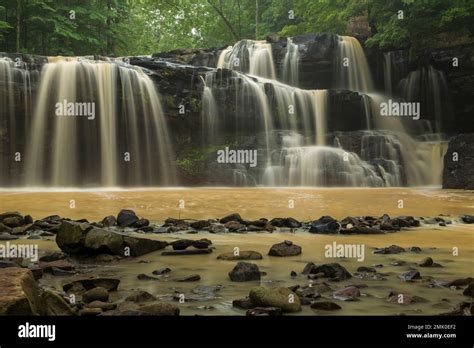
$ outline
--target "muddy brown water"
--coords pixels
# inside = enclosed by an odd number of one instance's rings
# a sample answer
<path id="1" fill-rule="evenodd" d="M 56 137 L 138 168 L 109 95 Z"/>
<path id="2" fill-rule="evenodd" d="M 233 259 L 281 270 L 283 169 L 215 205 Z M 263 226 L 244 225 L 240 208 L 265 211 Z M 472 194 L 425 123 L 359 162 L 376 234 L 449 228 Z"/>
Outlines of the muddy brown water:
<path id="1" fill-rule="evenodd" d="M 232 300 L 246 296 L 251 288 L 260 284 L 264 286 L 285 286 L 308 284 L 309 280 L 302 276 L 292 279 L 290 271 L 300 273 L 307 262 L 323 263 L 338 262 L 352 273 L 360 266 L 384 265 L 377 271 L 385 275 L 386 280 L 362 280 L 354 278 L 341 282 L 327 282 L 335 290 L 351 284 L 366 284 L 359 301 L 345 302 L 331 299 L 331 292 L 322 296 L 340 304 L 343 310 L 328 313 L 334 315 L 436 314 L 449 311 L 467 297 L 462 295 L 462 289 L 428 288 L 430 276 L 437 280 L 473 277 L 474 243 L 474 226 L 460 223 L 457 219 L 459 214 L 474 214 L 474 193 L 467 191 L 450 191 L 438 189 L 341 189 L 280 188 L 210 189 L 188 189 L 46 192 L 5 191 L 0 193 L 0 211 L 17 210 L 24 214 L 31 214 L 35 219 L 54 214 L 75 219 L 82 218 L 97 221 L 124 208 L 134 209 L 138 214 L 155 222 L 163 221 L 167 217 L 196 218 L 217 218 L 236 211 L 248 219 L 290 216 L 303 220 L 314 219 L 326 214 L 341 219 L 348 215 L 380 215 L 386 212 L 390 215 L 437 216 L 444 213 L 454 223 L 446 227 L 427 225 L 409 230 L 381 235 L 318 235 L 301 232 L 252 233 L 242 234 L 176 233 L 159 235 L 139 234 L 144 237 L 170 241 L 182 238 L 196 239 L 205 238 L 211 239 L 216 250 L 212 254 L 191 256 L 162 256 L 160 251 L 139 257 L 106 263 L 79 266 L 82 275 L 62 277 L 45 276 L 40 280 L 44 286 L 60 289 L 63 284 L 84 275 L 115 277 L 121 279 L 119 290 L 112 296 L 112 300 L 122 299 L 134 290 L 141 289 L 179 305 L 182 314 L 221 315 L 242 315 L 246 312 L 232 307 Z M 263 260 L 253 260 L 267 275 L 259 282 L 236 283 L 229 280 L 228 273 L 237 262 L 216 260 L 220 253 L 233 251 L 236 246 L 241 250 L 256 250 L 264 255 Z M 216 298 L 211 301 L 178 303 L 169 298 L 176 292 L 188 295 L 196 285 L 223 285 Z M 341 244 L 360 244 L 365 246 L 365 258 L 362 263 L 353 258 L 325 258 L 325 246 L 334 242 Z M 282 258 L 267 256 L 270 246 L 288 239 L 302 247 L 302 255 Z M 419 254 L 407 252 L 396 255 L 375 255 L 372 248 L 388 246 L 392 243 L 406 248 L 417 246 L 423 250 Z M 406 305 L 388 303 L 386 299 L 390 291 L 426 298 L 427 302 Z M 136 279 L 139 273 L 151 274 L 152 270 L 169 266 L 173 271 L 159 281 L 145 281 Z M 397 276 L 413 267 L 420 271 L 423 280 L 411 283 L 401 281 Z M 37 243 L 41 252 L 58 249 L 54 239 L 44 240 L 17 240 L 22 243 Z M 175 282 L 175 278 L 198 273 L 201 277 L 201 281 L 188 283 Z M 443 268 L 418 267 L 416 263 L 429 256 Z M 326 314 L 303 305 L 302 315 Z M 389 264 L 397 260 L 406 261 L 404 266 L 393 266 Z M 76 208 L 69 208 L 71 199 L 75 200 Z M 453 248 L 458 248 L 460 254 L 453 256 Z M 180 200 L 184 200 L 184 209 L 179 209 Z M 289 208 L 288 200 L 293 200 L 294 208 Z M 399 208 L 399 200 L 403 200 L 403 208 Z"/>

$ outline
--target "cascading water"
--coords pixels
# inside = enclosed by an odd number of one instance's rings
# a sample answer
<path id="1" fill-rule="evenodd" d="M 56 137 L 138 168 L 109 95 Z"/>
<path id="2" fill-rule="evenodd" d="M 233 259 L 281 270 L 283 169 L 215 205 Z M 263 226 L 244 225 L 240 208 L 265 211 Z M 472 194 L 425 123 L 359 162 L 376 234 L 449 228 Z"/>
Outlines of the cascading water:
<path id="1" fill-rule="evenodd" d="M 283 62 L 283 71 L 282 75 L 283 77 L 283 81 L 288 84 L 294 86 L 299 86 L 299 63 L 300 59 L 299 54 L 299 48 L 297 44 L 294 44 L 292 38 L 287 38 L 287 50 Z"/>
<path id="2" fill-rule="evenodd" d="M 356 38 L 348 36 L 340 36 L 338 44 L 338 58 L 337 62 L 338 76 L 338 84 L 339 88 L 344 88 L 360 92 L 369 92 L 373 90 L 373 83 L 368 63 L 363 50 L 359 42 Z"/>
<path id="3" fill-rule="evenodd" d="M 422 112 L 432 117 L 435 122 L 435 128 L 437 132 L 440 132 L 442 128 L 442 116 L 448 112 L 446 103 L 445 102 L 448 91 L 446 79 L 443 72 L 435 69 L 433 66 L 429 65 L 429 66 L 410 72 L 407 77 L 401 80 L 398 87 L 401 95 L 406 101 L 420 101 L 422 108 Z"/>
<path id="4" fill-rule="evenodd" d="M 116 186 L 169 185 L 174 181 L 171 146 L 158 94 L 151 79 L 139 68 L 126 65 L 122 63 L 83 60 L 61 61 L 44 65 L 32 127 L 33 132 L 26 153 L 28 161 L 26 181 L 26 186 L 57 186 L 62 187 L 85 186 Z M 90 113 L 84 118 L 77 107 L 83 111 L 87 108 L 95 109 L 95 116 Z M 62 105 L 67 105 L 67 109 L 75 112 L 64 114 L 58 113 Z"/>
<path id="5" fill-rule="evenodd" d="M 271 44 L 265 41 L 243 40 L 237 43 L 232 47 L 230 47 L 222 51 L 218 60 L 217 68 L 225 68 L 239 71 L 253 75 L 270 78 L 271 79 L 276 79 L 276 76 Z"/>
<path id="6" fill-rule="evenodd" d="M 0 169 L 0 184 L 9 183 L 8 173 L 15 169 L 14 163 L 21 163 L 15 160 L 16 154 L 22 154 L 24 149 L 24 144 L 29 123 L 29 117 L 32 108 L 33 92 L 32 84 L 37 80 L 38 72 L 27 64 L 19 59 L 13 60 L 8 57 L 0 57 L 0 145 Z"/>

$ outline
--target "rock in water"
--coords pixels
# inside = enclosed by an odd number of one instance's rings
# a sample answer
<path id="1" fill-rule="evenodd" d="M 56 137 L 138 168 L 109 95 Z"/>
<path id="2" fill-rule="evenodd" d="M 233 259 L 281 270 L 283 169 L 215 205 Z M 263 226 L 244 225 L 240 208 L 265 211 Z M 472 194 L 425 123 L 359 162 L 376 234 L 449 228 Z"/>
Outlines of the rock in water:
<path id="1" fill-rule="evenodd" d="M 104 227 L 109 227 L 114 226 L 117 222 L 116 218 L 114 216 L 110 215 L 103 218 L 102 223 Z"/>
<path id="2" fill-rule="evenodd" d="M 353 286 L 349 286 L 349 287 L 335 291 L 333 294 L 333 298 L 343 301 L 352 301 L 357 300 L 360 295 L 360 291 L 357 287 Z"/>
<path id="3" fill-rule="evenodd" d="M 139 256 L 147 253 L 165 248 L 168 244 L 167 242 L 147 239 L 127 236 L 120 233 L 110 231 L 105 229 L 97 228 L 89 224 L 70 221 L 63 221 L 57 233 L 56 240 L 59 247 L 65 252 L 74 254 L 78 253 L 99 254 L 109 254 L 125 256 Z"/>
<path id="4" fill-rule="evenodd" d="M 284 312 L 288 313 L 301 311 L 301 305 L 299 297 L 293 292 L 287 288 L 283 287 L 273 288 L 255 287 L 250 290 L 249 297 L 252 303 L 256 307 L 275 307 L 279 308 Z"/>
<path id="5" fill-rule="evenodd" d="M 460 217 L 462 218 L 461 219 L 464 223 L 469 224 L 473 224 L 474 222 L 474 216 L 468 215 L 464 215 Z"/>
<path id="6" fill-rule="evenodd" d="M 325 277 L 329 278 L 334 281 L 342 281 L 351 278 L 352 276 L 344 267 L 337 263 L 324 264 L 319 266 L 314 265 L 313 263 L 309 263 L 302 272 L 307 272 L 304 274 L 317 274 L 322 273 Z"/>
<path id="7" fill-rule="evenodd" d="M 272 246 L 268 253 L 268 255 L 273 256 L 278 256 L 282 257 L 287 256 L 293 256 L 300 255 L 303 249 L 299 246 L 294 244 L 290 241 L 284 241 L 284 242 L 276 244 Z"/>
<path id="8" fill-rule="evenodd" d="M 419 272 L 415 270 L 411 270 L 400 275 L 399 278 L 405 281 L 410 281 L 417 280 L 422 278 Z"/>
<path id="9" fill-rule="evenodd" d="M 95 301 L 98 301 L 107 302 L 109 298 L 109 296 L 108 292 L 105 288 L 101 287 L 97 287 L 92 289 L 85 292 L 82 297 L 83 302 L 88 303 Z"/>
<path id="10" fill-rule="evenodd" d="M 43 314 L 41 308 L 42 307 L 39 295 L 39 289 L 31 271 L 27 269 L 14 267 L 0 269 L 0 315 L 39 315 Z"/>
<path id="11" fill-rule="evenodd" d="M 59 295 L 51 291 L 47 290 L 41 296 L 44 306 L 45 311 L 45 315 L 52 316 L 66 316 L 73 315 L 74 313 L 68 303 Z"/>
<path id="12" fill-rule="evenodd" d="M 471 297 L 474 297 L 474 282 L 471 282 L 465 290 L 463 291 L 463 295 Z"/>
<path id="13" fill-rule="evenodd" d="M 135 224 L 139 219 L 137 215 L 136 215 L 134 211 L 126 209 L 122 209 L 119 213 L 117 217 L 117 225 L 121 227 L 129 227 Z"/>
<path id="14" fill-rule="evenodd" d="M 337 233 L 341 230 L 341 225 L 338 221 L 333 218 L 329 216 L 323 216 L 319 219 L 313 221 L 309 230 L 310 233 Z"/>
<path id="15" fill-rule="evenodd" d="M 259 252 L 253 251 L 240 251 L 237 255 L 233 252 L 224 253 L 219 255 L 216 259 L 223 260 L 258 260 L 263 258 L 261 254 Z"/>
<path id="16" fill-rule="evenodd" d="M 428 257 L 424 259 L 420 262 L 419 266 L 422 267 L 431 267 L 433 264 L 434 263 L 432 258 L 430 257 Z"/>
<path id="17" fill-rule="evenodd" d="M 219 222 L 222 224 L 225 224 L 230 221 L 236 221 L 240 223 L 243 221 L 240 215 L 241 214 L 235 213 L 222 218 Z"/>
<path id="18" fill-rule="evenodd" d="M 97 287 L 102 287 L 109 291 L 113 291 L 117 290 L 120 280 L 111 278 L 87 278 L 83 279 L 79 279 L 67 284 L 63 285 L 63 291 L 67 292 L 72 289 L 76 289 L 81 288 L 84 290 L 90 290 Z"/>
<path id="19" fill-rule="evenodd" d="M 240 262 L 229 272 L 229 276 L 232 281 L 240 282 L 260 280 L 261 274 L 257 265 L 250 263 L 244 262 Z"/>
<path id="20" fill-rule="evenodd" d="M 397 254 L 403 252 L 405 252 L 405 249 L 399 246 L 395 245 L 391 245 L 391 246 L 384 248 L 379 248 L 375 249 L 373 253 L 376 254 Z"/>
<path id="21" fill-rule="evenodd" d="M 329 302 L 325 301 L 327 302 L 315 302 L 311 304 L 311 308 L 313 309 L 320 310 L 328 311 L 339 310 L 343 308 L 337 304 L 333 302 Z"/>
<path id="22" fill-rule="evenodd" d="M 273 307 L 254 307 L 256 308 L 249 309 L 247 310 L 246 315 L 247 316 L 281 316 L 282 314 L 282 310 L 281 308 Z"/>

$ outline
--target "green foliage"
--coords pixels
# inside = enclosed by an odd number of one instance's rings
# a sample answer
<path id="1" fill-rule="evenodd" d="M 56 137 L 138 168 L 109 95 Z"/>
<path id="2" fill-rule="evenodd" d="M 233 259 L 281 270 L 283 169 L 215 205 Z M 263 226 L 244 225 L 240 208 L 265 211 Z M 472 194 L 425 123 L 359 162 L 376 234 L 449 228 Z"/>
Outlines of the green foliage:
<path id="1" fill-rule="evenodd" d="M 420 50 L 424 47 L 440 44 L 440 35 L 448 34 L 452 37 L 471 37 L 474 30 L 474 1 L 469 0 L 164 0 L 3 0 L 0 9 L 0 51 L 17 51 L 47 55 L 138 55 L 183 48 L 221 47 L 245 38 L 264 39 L 269 35 L 276 34 L 287 36 L 321 32 L 330 32 L 338 34 L 347 34 L 349 20 L 355 16 L 366 15 L 373 33 L 365 43 L 370 46 L 378 46 L 384 49 L 393 49 L 409 47 Z M 403 11 L 403 19 L 399 18 L 399 10 Z"/>

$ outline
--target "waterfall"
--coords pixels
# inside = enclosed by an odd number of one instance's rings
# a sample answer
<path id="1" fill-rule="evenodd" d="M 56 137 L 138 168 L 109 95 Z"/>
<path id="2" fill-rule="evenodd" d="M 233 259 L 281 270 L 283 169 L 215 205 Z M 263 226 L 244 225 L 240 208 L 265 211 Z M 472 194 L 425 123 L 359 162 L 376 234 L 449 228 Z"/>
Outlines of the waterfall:
<path id="1" fill-rule="evenodd" d="M 421 104 L 423 113 L 434 118 L 436 131 L 439 132 L 442 130 L 442 116 L 448 112 L 446 102 L 446 97 L 449 93 L 445 76 L 443 72 L 436 69 L 430 65 L 419 70 L 411 71 L 406 78 L 402 79 L 399 84 L 400 95 L 407 101 L 419 101 Z"/>
<path id="2" fill-rule="evenodd" d="M 292 38 L 288 37 L 287 40 L 287 50 L 283 62 L 283 73 L 282 71 L 283 81 L 286 83 L 293 86 L 298 86 L 299 82 L 299 59 L 300 61 L 299 52 L 299 48 L 297 44 L 294 44 Z"/>
<path id="3" fill-rule="evenodd" d="M 55 186 L 64 187 L 87 186 L 103 186 L 110 187 L 122 185 L 132 186 L 172 184 L 174 178 L 171 145 L 158 94 L 151 79 L 139 68 L 115 62 L 92 61 L 83 59 L 73 60 L 68 59 L 46 64 L 43 68 L 32 128 L 32 133 L 26 154 L 28 160 L 26 186 Z M 89 114 L 85 117 L 76 111 L 95 108 L 95 115 Z M 75 112 L 64 114 L 58 113 L 62 105 L 67 105 L 67 109 Z"/>
<path id="4" fill-rule="evenodd" d="M 281 159 L 281 166 L 278 185 L 290 186 L 376 186 L 374 187 L 386 186 L 381 177 L 376 173 L 379 169 L 364 162 L 355 154 L 337 148 L 322 146 L 308 146 L 306 147 L 291 147 L 282 152 Z"/>
<path id="5" fill-rule="evenodd" d="M 24 62 L 20 58 L 16 58 L 15 61 L 8 57 L 0 57 L 0 155 L 0 184 L 7 183 L 11 183 L 19 173 L 21 161 L 17 161 L 16 154 L 22 155 L 24 150 L 24 144 L 29 124 L 32 107 L 33 93 L 32 85 L 36 81 L 38 73 L 35 68 Z"/>
<path id="6" fill-rule="evenodd" d="M 340 36 L 338 43 L 338 58 L 337 62 L 338 78 L 338 84 L 339 88 L 343 88 L 355 91 L 364 92 L 368 92 L 373 90 L 373 83 L 368 63 L 363 50 L 359 42 L 356 38 L 348 36 Z"/>
<path id="7" fill-rule="evenodd" d="M 201 133 L 203 145 L 207 145 L 212 143 L 212 141 L 216 139 L 216 129 L 218 129 L 218 108 L 216 100 L 213 91 L 213 87 L 214 73 L 208 73 L 203 80 L 204 86 L 202 96 L 202 108 L 201 112 L 202 122 L 202 131 Z"/>
<path id="8" fill-rule="evenodd" d="M 257 76 L 266 77 L 275 80 L 276 76 L 274 64 L 271 44 L 265 41 L 245 40 L 241 40 L 232 47 L 229 47 L 221 52 L 218 61 L 217 68 L 225 68 L 251 74 Z"/>
<path id="9" fill-rule="evenodd" d="M 385 93 L 389 95 L 393 95 L 392 88 L 392 58 L 392 52 L 388 52 L 384 53 L 384 63 L 383 67 L 384 75 L 384 79 Z"/>

